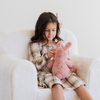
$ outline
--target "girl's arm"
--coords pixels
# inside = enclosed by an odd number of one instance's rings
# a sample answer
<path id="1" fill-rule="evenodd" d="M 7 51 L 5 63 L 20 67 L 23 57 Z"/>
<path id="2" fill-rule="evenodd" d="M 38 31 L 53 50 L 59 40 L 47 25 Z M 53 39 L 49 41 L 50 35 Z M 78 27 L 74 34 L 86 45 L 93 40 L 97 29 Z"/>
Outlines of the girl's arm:
<path id="1" fill-rule="evenodd" d="M 47 63 L 47 67 L 50 69 L 52 69 L 53 65 L 55 61 L 53 58 L 52 60 Z"/>
<path id="2" fill-rule="evenodd" d="M 50 58 L 48 57 L 47 53 L 46 53 L 42 55 L 41 56 L 40 45 L 37 43 L 32 43 L 34 44 L 30 45 L 29 50 L 29 60 L 36 66 L 37 70 L 39 70 L 44 66 L 45 66 L 47 62 Z"/>

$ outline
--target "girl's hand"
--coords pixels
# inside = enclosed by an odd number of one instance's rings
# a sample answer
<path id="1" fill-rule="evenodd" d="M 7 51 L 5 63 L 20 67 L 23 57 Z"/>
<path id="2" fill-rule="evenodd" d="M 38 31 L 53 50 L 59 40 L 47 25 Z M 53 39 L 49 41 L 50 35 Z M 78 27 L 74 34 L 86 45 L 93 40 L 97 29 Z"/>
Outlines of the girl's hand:
<path id="1" fill-rule="evenodd" d="M 50 58 L 54 56 L 55 54 L 55 48 L 53 48 L 49 50 L 48 53 L 48 57 L 50 57 Z"/>
<path id="2" fill-rule="evenodd" d="M 70 72 L 75 72 L 76 71 L 75 66 L 76 65 L 73 65 L 70 70 L 72 71 Z"/>

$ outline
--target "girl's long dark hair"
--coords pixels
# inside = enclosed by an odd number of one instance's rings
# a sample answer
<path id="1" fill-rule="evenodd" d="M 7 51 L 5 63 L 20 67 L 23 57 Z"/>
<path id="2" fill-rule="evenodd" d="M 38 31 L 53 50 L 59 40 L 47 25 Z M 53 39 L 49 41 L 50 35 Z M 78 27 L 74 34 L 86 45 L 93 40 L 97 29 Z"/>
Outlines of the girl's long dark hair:
<path id="1" fill-rule="evenodd" d="M 44 37 L 43 36 L 47 37 L 45 35 L 45 31 L 46 27 L 49 22 L 57 23 L 56 35 L 54 39 L 53 40 L 54 42 L 57 38 L 57 41 L 63 40 L 62 41 L 64 40 L 60 38 L 59 35 L 60 30 L 59 25 L 59 23 L 56 16 L 52 13 L 50 12 L 45 12 L 41 14 L 38 19 L 36 23 L 35 30 L 35 35 L 31 38 L 31 42 L 29 44 L 35 43 L 36 42 L 40 42 L 44 40 Z M 48 44 L 48 39 L 47 42 Z M 47 39 L 47 38 L 46 37 L 46 39 Z"/>

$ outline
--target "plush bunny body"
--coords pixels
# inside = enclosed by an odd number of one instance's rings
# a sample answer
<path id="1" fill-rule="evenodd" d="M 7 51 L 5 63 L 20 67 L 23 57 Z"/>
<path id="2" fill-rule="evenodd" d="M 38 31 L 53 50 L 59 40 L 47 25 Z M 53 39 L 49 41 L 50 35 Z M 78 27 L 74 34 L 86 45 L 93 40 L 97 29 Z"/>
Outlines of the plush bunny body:
<path id="1" fill-rule="evenodd" d="M 62 46 L 61 48 L 62 42 L 61 40 L 59 43 L 58 41 L 55 52 L 55 57 L 54 55 L 53 61 L 52 59 L 49 63 L 48 61 L 47 67 L 50 69 L 52 69 L 52 73 L 57 77 L 60 79 L 63 79 L 64 78 L 69 74 L 73 72 L 75 72 L 75 67 L 72 61 L 67 59 L 68 57 L 68 50 L 71 46 L 72 45 L 71 42 L 68 42 L 63 49 Z"/>

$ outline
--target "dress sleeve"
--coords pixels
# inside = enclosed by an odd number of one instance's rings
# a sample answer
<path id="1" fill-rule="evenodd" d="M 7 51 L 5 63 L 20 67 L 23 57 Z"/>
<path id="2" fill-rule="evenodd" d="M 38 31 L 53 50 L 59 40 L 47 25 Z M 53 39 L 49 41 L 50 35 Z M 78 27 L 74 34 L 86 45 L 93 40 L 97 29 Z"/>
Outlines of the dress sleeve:
<path id="1" fill-rule="evenodd" d="M 41 48 L 40 50 L 41 47 L 39 43 L 34 43 L 31 45 L 29 45 L 29 60 L 36 66 L 37 70 L 41 70 L 42 67 L 46 65 L 47 61 L 50 59 L 47 54 L 48 53 L 46 53 L 42 55 L 41 52 Z"/>

